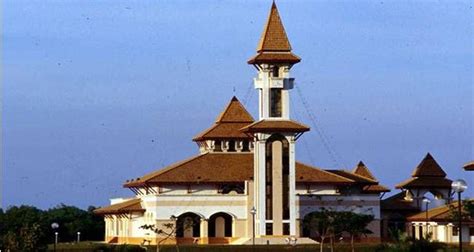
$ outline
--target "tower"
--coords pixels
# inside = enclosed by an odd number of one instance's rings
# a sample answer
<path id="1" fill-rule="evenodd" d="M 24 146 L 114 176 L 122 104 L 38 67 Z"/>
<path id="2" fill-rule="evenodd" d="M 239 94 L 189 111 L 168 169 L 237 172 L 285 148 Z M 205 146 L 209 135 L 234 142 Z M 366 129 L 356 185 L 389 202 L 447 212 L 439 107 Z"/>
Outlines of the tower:
<path id="1" fill-rule="evenodd" d="M 257 210 L 256 219 L 256 234 L 260 236 L 267 235 L 279 236 L 284 235 L 296 236 L 296 205 L 295 182 L 295 142 L 302 133 L 308 131 L 308 127 L 290 119 L 290 91 L 294 85 L 294 79 L 290 77 L 290 70 L 293 65 L 299 62 L 300 58 L 291 52 L 291 46 L 289 42 L 275 3 L 273 3 L 262 35 L 257 48 L 257 54 L 247 62 L 257 68 L 258 74 L 253 83 L 259 94 L 259 120 L 241 129 L 247 133 L 253 135 L 254 139 L 254 203 Z"/>

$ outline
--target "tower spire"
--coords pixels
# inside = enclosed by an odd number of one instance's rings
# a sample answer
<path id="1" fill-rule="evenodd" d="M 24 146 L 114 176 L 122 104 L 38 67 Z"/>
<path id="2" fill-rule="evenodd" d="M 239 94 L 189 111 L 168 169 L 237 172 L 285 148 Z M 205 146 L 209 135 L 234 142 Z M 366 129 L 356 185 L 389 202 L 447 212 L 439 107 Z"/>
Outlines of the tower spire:
<path id="1" fill-rule="evenodd" d="M 248 61 L 249 64 L 253 64 L 280 63 L 286 63 L 293 64 L 297 63 L 302 59 L 290 52 L 292 49 L 282 22 L 275 2 L 273 1 L 267 20 L 267 21 L 257 47 L 257 54 Z"/>

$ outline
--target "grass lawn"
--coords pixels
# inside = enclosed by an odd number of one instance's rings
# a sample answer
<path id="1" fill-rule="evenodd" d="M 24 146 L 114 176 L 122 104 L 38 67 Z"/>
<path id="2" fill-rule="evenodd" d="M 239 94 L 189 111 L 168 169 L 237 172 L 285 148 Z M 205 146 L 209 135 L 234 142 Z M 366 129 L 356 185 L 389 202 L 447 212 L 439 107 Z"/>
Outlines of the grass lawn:
<path id="1" fill-rule="evenodd" d="M 246 245 L 183 245 L 179 247 L 179 252 L 259 252 L 286 252 L 290 251 L 301 252 L 319 252 L 319 245 L 299 245 L 295 246 L 269 245 L 257 245 L 253 250 L 252 246 Z M 128 251 L 156 251 L 156 246 L 148 246 L 146 250 L 136 245 L 115 245 L 87 242 L 82 242 L 78 244 L 72 244 L 64 243 L 58 244 L 56 251 L 72 251 L 76 252 L 97 251 Z M 374 244 L 356 244 L 356 252 L 371 252 L 375 251 L 386 252 L 394 252 L 398 250 L 380 249 L 380 245 Z M 335 248 L 335 252 L 350 252 L 351 250 L 349 244 L 338 244 Z M 162 246 L 159 252 L 176 252 L 177 250 L 175 246 Z M 456 252 L 459 250 L 455 247 L 449 247 L 439 251 L 443 252 Z M 465 247 L 465 251 L 474 252 L 474 246 Z M 49 251 L 53 251 L 53 246 L 49 245 Z M 329 252 L 330 248 L 325 248 L 324 252 Z"/>

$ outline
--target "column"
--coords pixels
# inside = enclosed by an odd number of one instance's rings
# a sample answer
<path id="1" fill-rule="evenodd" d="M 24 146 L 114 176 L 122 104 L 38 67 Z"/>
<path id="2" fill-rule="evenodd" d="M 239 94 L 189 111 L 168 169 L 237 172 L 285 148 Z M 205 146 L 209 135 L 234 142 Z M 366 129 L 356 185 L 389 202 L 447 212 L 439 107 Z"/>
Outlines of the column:
<path id="1" fill-rule="evenodd" d="M 292 136 L 289 142 L 289 153 L 289 184 L 290 182 L 289 188 L 290 192 L 289 193 L 290 215 L 290 235 L 293 236 L 299 236 L 299 233 L 297 233 L 296 220 L 296 199 L 295 176 L 295 142 Z"/>
<path id="2" fill-rule="evenodd" d="M 208 242 L 208 220 L 204 218 L 201 218 L 200 223 L 200 239 L 199 243 L 202 244 L 207 244 Z"/>
<path id="3" fill-rule="evenodd" d="M 259 222 L 258 224 L 259 228 L 258 233 L 260 235 L 266 235 L 266 222 L 265 224 L 266 216 L 265 205 L 266 195 L 266 191 L 265 178 L 266 180 L 265 172 L 266 168 L 265 167 L 265 140 L 259 140 L 258 143 L 258 177 L 259 175 L 258 182 L 258 199 L 257 214 Z M 262 134 L 260 134 L 260 137 L 263 137 Z"/>

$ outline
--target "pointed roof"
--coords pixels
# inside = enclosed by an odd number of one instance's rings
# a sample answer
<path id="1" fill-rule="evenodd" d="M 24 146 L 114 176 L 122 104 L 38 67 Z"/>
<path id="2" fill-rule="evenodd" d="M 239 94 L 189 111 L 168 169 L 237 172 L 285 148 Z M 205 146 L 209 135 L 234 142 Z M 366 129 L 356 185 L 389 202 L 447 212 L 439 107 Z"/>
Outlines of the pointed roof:
<path id="1" fill-rule="evenodd" d="M 231 122 L 241 122 L 250 123 L 254 122 L 254 119 L 240 102 L 237 98 L 238 97 L 233 96 L 231 100 L 227 106 L 219 115 L 216 119 L 216 123 Z"/>
<path id="2" fill-rule="evenodd" d="M 270 11 L 267 21 L 257 47 L 257 54 L 248 61 L 249 64 L 272 63 L 288 63 L 293 64 L 298 63 L 301 59 L 297 56 L 290 52 L 292 49 L 283 25 L 277 8 L 275 2 L 273 2 Z"/>
<path id="3" fill-rule="evenodd" d="M 451 188 L 452 181 L 446 177 L 446 173 L 444 171 L 435 160 L 429 152 L 427 154 L 416 168 L 412 171 L 412 177 L 396 185 L 396 188 L 402 189 L 415 188 L 440 188 L 447 189 Z"/>
<path id="4" fill-rule="evenodd" d="M 412 177 L 446 177 L 446 173 L 444 171 L 435 160 L 430 153 L 427 153 L 427 154 L 417 167 L 413 170 Z"/>
<path id="5" fill-rule="evenodd" d="M 226 107 L 219 115 L 216 119 L 215 123 L 209 128 L 199 134 L 193 138 L 193 141 L 199 141 L 211 139 L 249 139 L 252 137 L 240 131 L 240 129 L 254 122 L 254 119 L 236 97 L 234 96 Z"/>
<path id="6" fill-rule="evenodd" d="M 284 28 L 277 8 L 275 2 L 273 2 L 264 30 L 261 37 L 257 48 L 257 52 L 266 51 L 291 51 L 291 46 Z"/>
<path id="7" fill-rule="evenodd" d="M 365 164 L 361 161 L 357 164 L 357 165 L 352 172 L 352 173 L 368 178 L 372 180 L 377 181 L 377 179 L 373 175 Z"/>

